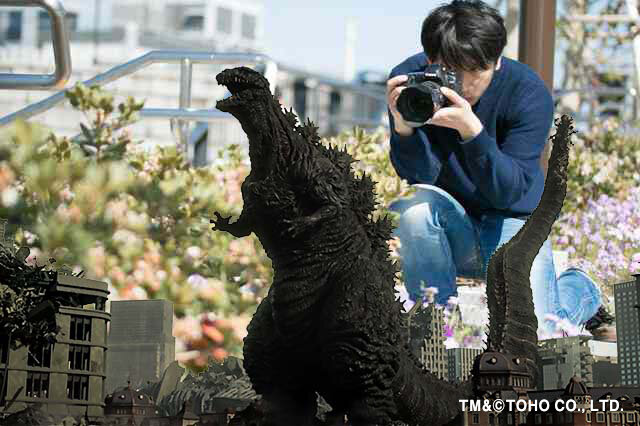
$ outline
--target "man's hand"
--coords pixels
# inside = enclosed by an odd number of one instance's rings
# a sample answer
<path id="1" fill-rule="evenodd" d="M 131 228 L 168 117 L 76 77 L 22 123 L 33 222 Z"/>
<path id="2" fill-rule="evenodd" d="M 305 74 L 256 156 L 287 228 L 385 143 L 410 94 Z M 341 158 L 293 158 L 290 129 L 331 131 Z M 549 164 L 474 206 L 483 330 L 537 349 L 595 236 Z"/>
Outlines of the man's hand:
<path id="1" fill-rule="evenodd" d="M 399 75 L 392 78 L 387 81 L 387 90 L 386 88 L 387 101 L 389 108 L 394 119 L 394 123 L 395 131 L 402 136 L 408 136 L 414 133 L 414 129 L 405 122 L 398 110 L 396 104 L 401 91 L 406 87 L 401 85 L 408 80 L 408 75 Z"/>
<path id="2" fill-rule="evenodd" d="M 473 111 L 469 102 L 453 90 L 446 87 L 441 87 L 441 92 L 451 101 L 453 105 L 439 109 L 426 124 L 430 124 L 450 128 L 458 130 L 462 139 L 464 140 L 472 138 L 478 135 L 483 130 L 483 125 Z"/>

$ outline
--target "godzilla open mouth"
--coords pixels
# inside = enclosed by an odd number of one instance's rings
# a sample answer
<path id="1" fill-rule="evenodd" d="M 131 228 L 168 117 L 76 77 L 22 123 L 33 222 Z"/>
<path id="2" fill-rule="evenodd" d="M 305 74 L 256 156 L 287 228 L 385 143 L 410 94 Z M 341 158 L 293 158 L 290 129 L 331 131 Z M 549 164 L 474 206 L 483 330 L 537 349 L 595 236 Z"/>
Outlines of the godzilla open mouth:
<path id="1" fill-rule="evenodd" d="M 248 101 L 253 99 L 256 90 L 269 90 L 269 87 L 265 85 L 263 81 L 257 80 L 249 76 L 245 77 L 223 72 L 216 77 L 219 84 L 226 86 L 231 94 L 232 95 L 216 103 L 216 108 L 225 111 L 230 107 L 241 105 Z"/>

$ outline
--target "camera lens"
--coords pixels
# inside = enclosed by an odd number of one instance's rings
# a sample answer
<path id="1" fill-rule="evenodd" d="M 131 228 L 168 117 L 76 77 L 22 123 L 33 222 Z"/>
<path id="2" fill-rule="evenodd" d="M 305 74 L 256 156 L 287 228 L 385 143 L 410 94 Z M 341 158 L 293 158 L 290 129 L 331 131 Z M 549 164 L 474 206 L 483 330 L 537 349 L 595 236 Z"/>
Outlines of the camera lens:
<path id="1" fill-rule="evenodd" d="M 416 115 L 422 115 L 431 117 L 434 114 L 433 109 L 434 105 L 430 96 L 422 96 L 418 95 L 409 98 L 408 102 L 408 106 L 412 113 Z"/>
<path id="2" fill-rule="evenodd" d="M 405 88 L 398 97 L 397 103 L 397 107 L 404 120 L 409 124 L 418 127 L 422 125 L 432 117 L 434 113 L 441 105 L 441 99 L 439 86 L 431 82 L 426 82 L 419 85 Z"/>

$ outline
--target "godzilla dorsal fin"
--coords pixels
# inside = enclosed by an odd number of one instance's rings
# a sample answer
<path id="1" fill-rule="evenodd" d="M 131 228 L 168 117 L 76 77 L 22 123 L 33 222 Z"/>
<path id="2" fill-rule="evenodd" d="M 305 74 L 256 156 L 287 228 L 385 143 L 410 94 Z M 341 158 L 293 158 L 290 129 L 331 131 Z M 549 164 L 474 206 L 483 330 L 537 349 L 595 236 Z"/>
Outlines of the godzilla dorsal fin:
<path id="1" fill-rule="evenodd" d="M 292 128 L 297 129 L 298 125 L 298 119 L 296 115 L 293 111 L 294 110 L 291 106 L 289 110 L 285 110 L 285 117 L 287 122 Z"/>
<path id="2" fill-rule="evenodd" d="M 318 133 L 318 128 L 308 117 L 306 123 L 300 129 L 301 135 L 311 142 L 316 145 L 320 145 L 321 143 L 320 137 Z"/>

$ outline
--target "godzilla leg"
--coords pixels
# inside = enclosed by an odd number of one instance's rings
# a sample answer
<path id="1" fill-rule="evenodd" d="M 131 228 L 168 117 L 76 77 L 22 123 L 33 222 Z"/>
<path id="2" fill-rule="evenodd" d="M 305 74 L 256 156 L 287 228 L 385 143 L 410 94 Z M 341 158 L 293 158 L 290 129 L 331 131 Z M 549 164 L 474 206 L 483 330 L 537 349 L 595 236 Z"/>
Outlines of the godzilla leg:
<path id="1" fill-rule="evenodd" d="M 244 341 L 244 367 L 256 392 L 262 396 L 265 413 L 264 425 L 284 426 L 289 425 L 311 425 L 316 413 L 317 403 L 316 395 L 314 391 L 306 387 L 305 377 L 296 367 L 297 361 L 290 356 L 276 330 L 273 318 L 270 294 L 261 302 L 248 327 L 248 334 Z"/>
<path id="2" fill-rule="evenodd" d="M 366 343 L 361 338 L 352 338 L 347 341 L 335 341 L 326 348 L 322 356 L 323 366 L 334 389 L 339 390 L 342 395 L 336 394 L 328 401 L 331 405 L 334 400 L 350 401 L 345 405 L 339 406 L 332 406 L 336 412 L 345 411 L 351 425 L 357 426 L 390 425 L 395 411 L 390 372 L 385 372 L 385 363 L 381 361 L 380 353 L 383 348 Z"/>

